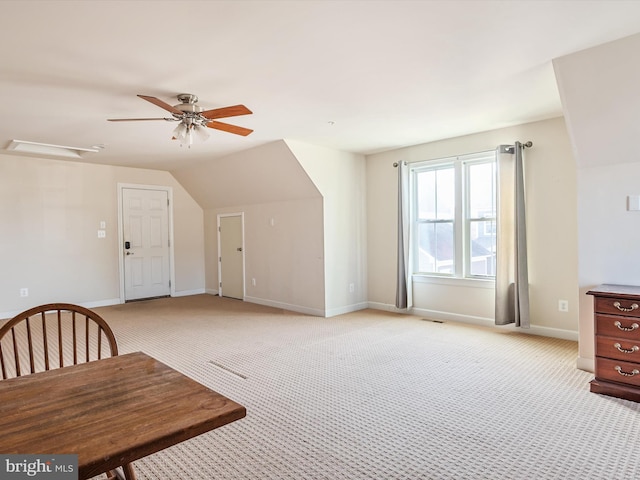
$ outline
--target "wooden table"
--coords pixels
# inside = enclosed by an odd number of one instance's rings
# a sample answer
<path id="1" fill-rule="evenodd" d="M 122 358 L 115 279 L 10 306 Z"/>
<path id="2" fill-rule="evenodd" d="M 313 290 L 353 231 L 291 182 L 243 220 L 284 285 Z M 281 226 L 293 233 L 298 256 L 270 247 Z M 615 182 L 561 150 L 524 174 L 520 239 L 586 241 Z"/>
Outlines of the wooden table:
<path id="1" fill-rule="evenodd" d="M 133 461 L 244 417 L 246 413 L 245 407 L 202 385 L 143 353 L 138 352 L 83 364 L 0 381 L 0 454 L 78 454 L 80 479 L 90 478 L 103 472 Z"/>

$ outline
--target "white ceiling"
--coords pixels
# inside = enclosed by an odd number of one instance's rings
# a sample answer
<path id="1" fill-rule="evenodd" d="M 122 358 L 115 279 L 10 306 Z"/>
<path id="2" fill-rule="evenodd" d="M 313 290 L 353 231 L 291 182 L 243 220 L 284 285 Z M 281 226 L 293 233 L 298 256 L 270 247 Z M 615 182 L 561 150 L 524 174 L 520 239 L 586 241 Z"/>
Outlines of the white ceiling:
<path id="1" fill-rule="evenodd" d="M 87 154 L 82 161 L 172 170 L 202 160 L 223 156 L 279 139 L 294 139 L 317 145 L 365 154 L 562 115 L 551 59 L 640 32 L 640 1 L 581 0 L 445 1 L 313 1 L 169 1 L 14 1 L 2 0 L 0 4 L 0 153 L 14 139 L 80 147 L 105 144 L 103 152 Z M 205 109 L 244 104 L 255 114 L 222 120 L 256 130 L 247 138 L 211 129 L 211 138 L 189 149 L 170 139 L 175 124 L 166 122 L 106 122 L 107 118 L 166 117 L 167 112 L 135 96 L 152 95 L 175 105 L 177 93 L 195 93 Z"/>

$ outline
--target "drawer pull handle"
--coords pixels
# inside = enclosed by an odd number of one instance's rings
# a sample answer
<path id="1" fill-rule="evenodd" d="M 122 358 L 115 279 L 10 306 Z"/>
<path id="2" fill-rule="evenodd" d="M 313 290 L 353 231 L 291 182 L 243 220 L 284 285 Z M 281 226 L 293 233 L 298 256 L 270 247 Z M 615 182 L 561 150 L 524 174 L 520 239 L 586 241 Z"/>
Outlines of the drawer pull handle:
<path id="1" fill-rule="evenodd" d="M 636 375 L 640 374 L 640 371 L 636 369 L 634 369 L 630 372 L 624 372 L 620 366 L 616 366 L 615 369 L 620 375 L 627 377 L 632 377 Z"/>
<path id="2" fill-rule="evenodd" d="M 614 308 L 615 307 L 622 312 L 630 312 L 639 308 L 639 306 L 637 303 L 633 303 L 630 307 L 622 307 L 620 303 L 620 302 L 617 301 L 613 303 Z"/>
<path id="3" fill-rule="evenodd" d="M 636 329 L 640 328 L 640 325 L 636 324 L 638 323 L 634 323 L 629 327 L 623 327 L 621 323 L 619 321 L 615 321 L 614 324 L 619 330 L 626 331 L 632 331 Z"/>
<path id="4" fill-rule="evenodd" d="M 615 343 L 614 346 L 619 352 L 627 354 L 631 354 L 639 350 L 640 350 L 640 348 L 636 345 L 629 349 L 622 348 L 621 344 L 619 343 Z"/>

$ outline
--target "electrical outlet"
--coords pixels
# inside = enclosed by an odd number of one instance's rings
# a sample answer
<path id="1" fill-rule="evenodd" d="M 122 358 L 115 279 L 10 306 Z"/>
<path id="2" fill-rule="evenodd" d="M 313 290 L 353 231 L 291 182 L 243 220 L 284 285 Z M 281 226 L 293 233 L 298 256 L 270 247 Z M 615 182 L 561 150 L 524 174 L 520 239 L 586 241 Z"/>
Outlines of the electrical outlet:
<path id="1" fill-rule="evenodd" d="M 568 312 L 569 310 L 569 305 L 567 300 L 559 300 L 558 303 L 558 310 L 561 312 Z"/>
<path id="2" fill-rule="evenodd" d="M 355 287 L 354 283 L 350 283 L 349 286 L 349 293 L 354 293 L 355 289 Z"/>
<path id="3" fill-rule="evenodd" d="M 251 280 L 252 287 L 253 285 L 255 288 L 256 284 L 256 280 L 257 279 L 253 278 Z"/>
<path id="4" fill-rule="evenodd" d="M 28 297 L 29 294 L 28 289 L 29 288 L 21 288 L 20 291 L 20 296 L 23 297 Z"/>
<path id="5" fill-rule="evenodd" d="M 98 238 L 106 238 L 106 231 L 104 230 L 98 230 Z"/>

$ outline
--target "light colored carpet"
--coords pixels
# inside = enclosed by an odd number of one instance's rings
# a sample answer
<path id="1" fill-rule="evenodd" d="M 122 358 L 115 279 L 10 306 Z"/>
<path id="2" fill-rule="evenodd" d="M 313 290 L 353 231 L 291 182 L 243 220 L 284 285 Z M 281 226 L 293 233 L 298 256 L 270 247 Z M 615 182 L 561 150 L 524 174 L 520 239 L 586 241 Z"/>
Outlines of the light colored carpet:
<path id="1" fill-rule="evenodd" d="M 260 480 L 271 479 L 309 480 L 474 479 L 640 479 L 640 404 L 590 393 L 587 386 L 593 375 L 576 369 L 577 345 L 573 342 L 456 324 L 428 322 L 417 317 L 367 310 L 328 319 L 312 317 L 208 295 L 153 300 L 95 309 L 109 322 L 117 336 L 121 353 L 141 350 L 247 407 L 246 418 L 135 462 L 138 479 Z"/>

